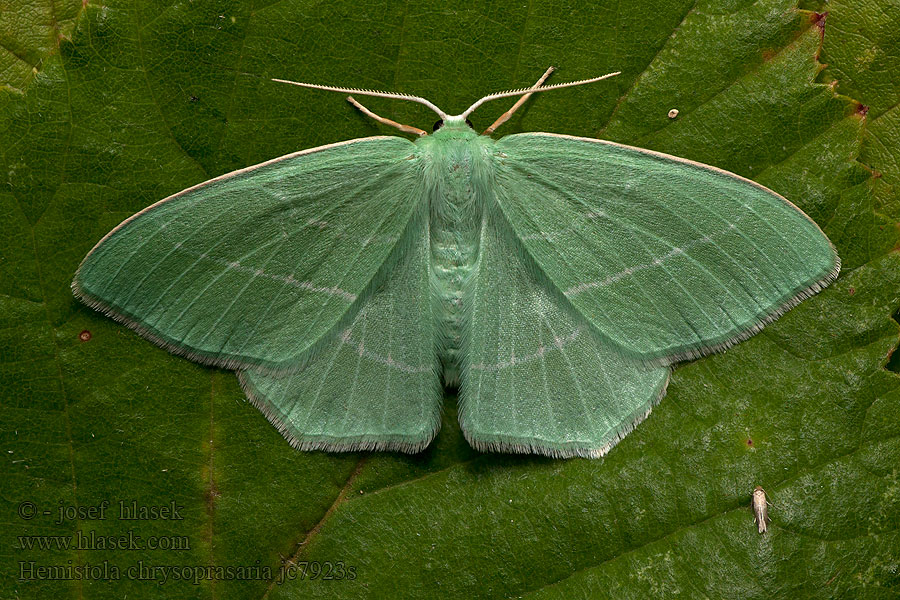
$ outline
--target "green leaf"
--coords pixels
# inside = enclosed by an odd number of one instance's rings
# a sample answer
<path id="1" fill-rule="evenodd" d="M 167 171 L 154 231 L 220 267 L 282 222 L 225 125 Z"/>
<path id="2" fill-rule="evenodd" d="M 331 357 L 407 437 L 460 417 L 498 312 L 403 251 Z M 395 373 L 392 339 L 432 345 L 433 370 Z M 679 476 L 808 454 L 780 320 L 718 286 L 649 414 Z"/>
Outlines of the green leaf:
<path id="1" fill-rule="evenodd" d="M 543 3 L 401 3 L 204 0 L 168 3 L 116 0 L 78 9 L 70 40 L 33 11 L 3 12 L 0 47 L 27 47 L 28 67 L 0 68 L 0 155 L 4 185 L 0 190 L 0 407 L 3 495 L 3 597 L 143 598 L 486 597 L 895 597 L 900 586 L 900 419 L 900 380 L 883 366 L 898 342 L 900 258 L 897 254 L 900 168 L 895 7 L 887 3 L 829 3 L 809 13 L 786 1 Z M 73 299 L 68 285 L 81 258 L 116 223 L 160 198 L 222 173 L 307 147 L 378 133 L 392 133 L 358 114 L 338 95 L 273 84 L 269 77 L 415 92 L 454 112 L 490 91 L 530 85 L 552 63 L 561 82 L 621 70 L 623 75 L 606 83 L 538 95 L 498 133 L 541 131 L 603 137 L 706 162 L 755 179 L 794 201 L 824 228 L 845 261 L 838 282 L 730 351 L 676 368 L 666 399 L 603 460 L 562 460 L 476 453 L 458 432 L 454 396 L 445 397 L 444 428 L 422 455 L 302 453 L 292 449 L 243 395 L 232 373 L 201 367 L 167 353 Z M 427 129 L 435 117 L 418 105 L 374 98 L 366 104 L 380 114 Z M 140 549 L 74 549 L 55 545 L 76 534 L 139 539 Z M 121 500 L 126 506 L 177 506 L 179 519 L 119 520 Z M 754 486 L 763 485 L 771 503 L 769 533 L 758 535 L 749 506 Z M 508 104 L 489 103 L 474 115 L 476 128 L 487 126 Z M 292 568 L 278 581 L 282 560 L 307 565 L 306 575 Z M 87 567 L 78 579 L 57 568 Z M 151 538 L 177 548 L 148 549 Z"/>
<path id="2" fill-rule="evenodd" d="M 900 117 L 900 18 L 900 5 L 895 2 L 874 3 L 833 2 L 827 6 L 832 15 L 828 21 L 841 31 L 841 43 L 832 42 L 833 37 L 828 37 L 823 48 L 823 60 L 830 66 L 823 74 L 824 79 L 834 79 L 839 91 L 854 97 L 859 103 L 858 111 L 867 117 L 867 136 L 860 155 L 860 161 L 871 167 L 877 179 L 874 196 L 879 210 L 890 216 L 892 222 L 884 224 L 889 227 L 900 218 Z"/>
<path id="3" fill-rule="evenodd" d="M 44 59 L 58 48 L 59 43 L 70 35 L 82 4 L 81 0 L 59 0 L 39 1 L 31 0 L 14 4 L 6 2 L 0 10 L 0 85 L 10 89 L 23 89 L 40 68 Z"/>

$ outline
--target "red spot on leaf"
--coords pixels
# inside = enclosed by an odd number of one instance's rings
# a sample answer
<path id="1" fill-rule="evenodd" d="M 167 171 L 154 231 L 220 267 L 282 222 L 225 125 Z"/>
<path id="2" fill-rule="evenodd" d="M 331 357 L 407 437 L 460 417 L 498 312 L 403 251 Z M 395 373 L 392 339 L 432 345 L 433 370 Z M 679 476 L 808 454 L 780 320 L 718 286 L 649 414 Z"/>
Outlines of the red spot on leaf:
<path id="1" fill-rule="evenodd" d="M 88 330 L 84 330 L 79 333 L 79 337 L 80 341 L 85 342 L 90 341 L 92 338 L 92 333 Z"/>
<path id="2" fill-rule="evenodd" d="M 869 110 L 869 106 L 859 103 L 855 112 L 861 116 L 865 117 Z"/>
<path id="3" fill-rule="evenodd" d="M 827 12 L 819 13 L 813 12 L 810 16 L 810 22 L 817 26 L 824 33 L 825 23 L 829 13 Z"/>
<path id="4" fill-rule="evenodd" d="M 850 287 L 849 290 L 849 295 L 851 296 L 855 294 L 855 289 L 854 287 Z"/>
<path id="5" fill-rule="evenodd" d="M 746 443 L 748 447 L 752 447 L 754 443 L 752 439 L 748 438 L 746 441 Z"/>

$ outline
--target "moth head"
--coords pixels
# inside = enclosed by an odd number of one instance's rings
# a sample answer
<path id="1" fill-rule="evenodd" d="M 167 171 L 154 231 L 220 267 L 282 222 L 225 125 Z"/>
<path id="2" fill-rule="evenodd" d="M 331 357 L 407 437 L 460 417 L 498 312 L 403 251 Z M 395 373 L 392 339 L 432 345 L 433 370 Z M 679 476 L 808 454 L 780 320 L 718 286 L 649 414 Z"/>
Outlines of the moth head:
<path id="1" fill-rule="evenodd" d="M 432 128 L 432 132 L 435 132 L 444 127 L 445 123 L 444 119 L 440 119 L 435 122 Z M 472 122 L 467 118 L 463 121 L 470 129 L 474 129 Z"/>
<path id="2" fill-rule="evenodd" d="M 502 98 L 517 96 L 523 97 L 483 133 L 488 134 L 502 123 L 533 93 L 597 82 L 621 74 L 616 72 L 593 78 L 544 86 L 543 82 L 554 69 L 550 67 L 535 85 L 531 87 L 490 94 L 479 99 L 458 115 L 449 115 L 427 99 L 403 93 L 339 87 L 277 79 L 272 79 L 273 81 L 315 89 L 360 95 L 412 101 L 423 105 L 434 111 L 439 117 L 433 128 L 433 132 L 450 123 L 466 123 L 471 129 L 472 125 L 468 118 L 476 109 L 486 102 Z M 401 124 L 374 114 L 351 97 L 347 99 L 364 113 L 378 121 L 406 132 L 422 136 L 427 135 L 427 131 L 414 127 Z"/>

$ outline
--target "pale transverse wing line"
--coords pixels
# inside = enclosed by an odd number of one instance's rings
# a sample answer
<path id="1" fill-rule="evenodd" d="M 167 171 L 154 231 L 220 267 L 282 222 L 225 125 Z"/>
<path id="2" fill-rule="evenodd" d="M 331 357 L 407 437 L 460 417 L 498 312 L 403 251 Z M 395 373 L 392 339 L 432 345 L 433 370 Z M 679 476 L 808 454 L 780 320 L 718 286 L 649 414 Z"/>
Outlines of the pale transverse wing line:
<path id="1" fill-rule="evenodd" d="M 659 304 L 660 302 L 664 302 L 664 297 L 656 298 L 651 294 L 642 291 L 644 298 L 647 302 L 647 307 L 652 306 L 659 316 L 665 317 L 665 313 L 660 309 Z M 522 237 L 523 241 L 526 240 L 547 239 L 540 232 L 536 234 L 529 234 Z M 642 231 L 635 227 L 629 222 L 624 224 L 633 231 Z M 631 268 L 626 268 L 618 273 L 625 275 L 632 273 Z M 563 254 L 562 259 L 566 264 L 567 268 L 573 269 L 572 265 L 568 263 L 565 256 Z M 615 258 L 615 254 L 609 254 L 608 256 L 604 256 L 603 259 L 611 260 Z M 522 209 L 526 212 L 526 216 L 531 216 L 527 206 L 523 205 Z M 606 318 L 608 322 L 611 319 L 601 312 L 596 316 Z M 526 165 L 520 165 L 519 168 L 523 170 L 529 170 L 527 163 Z M 661 265 L 661 262 L 657 263 L 654 261 L 652 261 L 646 265 L 648 266 L 651 264 Z M 581 230 L 577 231 L 579 237 L 583 238 Z M 676 285 L 684 289 L 684 288 L 680 283 L 676 281 Z M 540 230 L 540 228 L 537 224 L 532 221 L 537 229 Z M 695 330 L 691 327 L 692 331 L 699 337 Z M 711 321 L 707 314 L 704 311 L 704 315 Z M 564 293 L 569 297 L 568 290 Z M 574 228 L 569 230 L 574 231 Z M 685 292 L 689 294 L 686 289 Z M 558 186 L 552 186 L 555 188 Z M 550 184 L 551 186 L 554 184 Z M 657 237 L 651 235 L 653 237 Z M 672 249 L 674 250 L 674 246 Z"/>
<path id="2" fill-rule="evenodd" d="M 640 362 L 624 358 L 611 347 L 604 347 L 600 338 L 547 281 L 538 278 L 496 208 L 488 208 L 480 237 L 479 252 L 469 289 L 460 396 L 460 423 L 467 440 L 479 450 L 538 453 L 553 456 L 600 456 L 642 419 L 663 393 L 668 376 L 667 367 L 650 368 Z"/>
<path id="3" fill-rule="evenodd" d="M 709 314 L 699 303 L 696 298 L 677 277 L 673 277 L 665 265 L 666 260 L 683 254 L 707 273 L 714 279 L 720 281 L 718 276 L 705 266 L 695 260 L 686 253 L 686 249 L 703 241 L 710 242 L 715 234 L 699 237 L 679 246 L 673 245 L 650 230 L 641 228 L 639 224 L 627 220 L 620 223 L 632 231 L 656 240 L 671 248 L 667 253 L 648 262 L 641 263 L 624 269 L 606 278 L 611 283 L 637 271 L 655 266 L 659 266 L 666 272 L 673 284 L 680 288 L 691 300 L 709 322 L 714 326 L 715 322 Z M 605 287 L 603 283 L 597 281 L 580 284 L 563 292 L 570 297 L 587 290 L 599 287 Z M 654 295 L 641 290 L 644 297 L 660 315 L 664 316 Z M 702 336 L 682 313 L 685 322 L 697 337 L 698 342 L 702 342 Z M 725 233 L 730 229 L 734 229 L 734 223 L 728 223 L 729 227 L 719 232 L 719 234 Z M 722 311 L 733 321 L 731 316 L 723 307 L 715 307 Z M 734 299 L 738 299 L 723 285 L 725 292 Z M 549 182 L 539 173 L 532 173 L 542 179 L 545 183 Z M 574 196 L 574 200 L 588 207 L 581 199 Z M 691 224 L 677 215 L 673 215 L 682 220 L 691 228 Z M 521 170 L 529 170 L 527 165 L 520 165 Z M 581 235 L 582 231 L 578 230 L 579 237 L 588 241 Z M 523 206 L 524 211 L 528 211 L 527 206 Z M 681 313 L 678 306 L 673 307 Z M 660 296 L 659 301 L 665 301 Z M 531 235 L 530 239 L 537 239 Z"/>
<path id="4" fill-rule="evenodd" d="M 275 373 L 298 368 L 342 319 L 350 318 L 377 277 L 387 273 L 410 223 L 410 218 L 422 197 L 422 175 L 410 158 L 416 147 L 404 138 L 385 136 L 352 140 L 288 155 L 202 183 L 159 202 L 128 219 L 102 239 L 82 263 L 72 285 L 78 296 L 168 349 L 204 363 L 231 368 L 263 367 Z"/>
<path id="5" fill-rule="evenodd" d="M 722 349 L 750 335 L 795 304 L 836 278 L 840 263 L 833 247 L 815 223 L 786 200 L 754 182 L 709 166 L 645 150 L 592 139 L 539 133 L 510 135 L 498 141 L 496 159 L 496 198 L 503 214 L 541 271 L 590 323 L 622 353 L 655 363 L 667 364 Z M 756 239 L 764 240 L 769 251 L 763 251 Z"/>
<path id="6" fill-rule="evenodd" d="M 239 372 L 239 377 L 248 396 L 293 445 L 302 449 L 320 449 L 336 451 L 374 449 L 414 452 L 421 450 L 432 440 L 440 424 L 440 405 L 441 393 L 435 342 L 435 324 L 430 310 L 421 309 L 430 306 L 429 240 L 422 216 L 425 212 L 425 203 L 411 226 L 415 236 L 386 279 L 363 303 L 359 311 L 343 331 L 323 345 L 299 372 L 280 375 L 266 374 L 250 369 Z"/>
<path id="7" fill-rule="evenodd" d="M 226 315 L 243 293 L 260 273 L 264 272 L 265 268 L 278 251 L 283 247 L 285 240 L 289 238 L 290 233 L 287 238 L 283 236 L 270 241 L 250 250 L 246 253 L 240 256 L 234 261 L 226 264 L 224 269 L 220 271 L 218 275 L 209 282 L 204 289 L 197 293 L 193 300 L 184 307 L 181 313 L 174 319 L 177 321 L 181 320 L 195 302 L 206 294 L 209 289 L 218 281 L 231 269 L 239 269 L 245 265 L 240 264 L 249 257 L 271 246 L 276 245 L 276 251 L 264 262 L 262 267 L 258 268 L 251 267 L 246 268 L 246 272 L 251 275 L 240 291 L 236 294 L 217 320 L 212 326 L 208 328 L 207 333 L 197 343 L 201 345 Z M 257 323 L 261 323 L 268 314 L 277 298 L 286 287 L 284 284 L 278 287 L 279 293 L 274 295 L 267 308 L 260 316 Z M 342 297 L 350 303 L 356 300 L 356 295 L 334 287 L 336 294 Z M 302 289 L 313 291 L 318 290 L 311 281 L 309 286 L 300 285 Z M 252 335 L 248 335 L 242 345 L 237 351 L 239 353 L 246 345 L 252 339 Z M 287 277 L 277 277 L 272 279 L 286 283 L 288 279 L 292 279 L 293 273 Z M 358 258 L 364 246 L 364 244 L 358 248 L 354 261 Z M 332 213 L 335 207 L 329 207 L 327 211 L 321 216 L 325 216 Z M 220 352 L 229 339 L 225 337 L 219 349 Z M 299 226 L 292 231 L 295 232 L 306 227 L 298 224 Z M 383 224 L 387 217 L 385 217 L 379 224 L 378 229 Z M 321 315 L 321 310 L 324 310 L 325 306 L 323 304 L 317 317 Z M 313 325 L 315 319 L 310 321 L 310 329 Z M 188 271 L 186 269 L 179 278 L 183 276 Z M 212 249 L 213 250 L 218 246 L 218 242 Z M 345 272 L 341 279 L 347 274 Z M 352 264 L 352 260 L 347 264 Z M 197 261 L 193 263 L 195 265 Z"/>
<path id="8" fill-rule="evenodd" d="M 200 341 L 199 343 L 202 344 L 220 322 L 228 313 L 249 286 L 253 279 L 250 279 L 234 297 L 221 315 Z M 351 267 L 360 257 L 366 246 L 360 244 L 352 260 L 347 262 L 347 268 L 341 276 L 341 280 L 344 278 Z M 325 305 L 322 305 L 319 312 L 314 319 L 310 321 L 310 329 L 313 323 L 319 319 L 323 310 L 325 309 Z M 226 272 L 224 270 L 214 281 L 207 285 L 207 286 L 200 295 L 203 295 L 213 284 L 219 278 Z M 386 213 L 385 215 L 378 224 L 377 230 L 379 230 L 389 217 Z M 263 311 L 263 315 L 267 315 L 271 309 L 274 300 L 274 296 L 272 302 L 271 300 L 266 310 Z M 264 263 L 260 270 L 264 269 L 275 255 L 274 252 Z M 256 253 L 260 249 L 255 249 L 241 257 L 241 260 L 246 257 Z M 283 247 L 285 238 L 282 238 L 278 243 L 278 249 Z M 247 336 L 240 348 L 243 348 L 251 337 Z M 225 338 L 222 343 L 219 350 L 221 350 L 227 342 L 229 338 Z M 178 318 L 180 319 L 183 314 L 187 309 L 184 309 Z M 282 285 L 278 290 L 282 290 L 286 287 Z M 259 275 L 254 271 L 253 278 Z M 309 328 L 308 328 L 304 335 L 308 334 Z"/>

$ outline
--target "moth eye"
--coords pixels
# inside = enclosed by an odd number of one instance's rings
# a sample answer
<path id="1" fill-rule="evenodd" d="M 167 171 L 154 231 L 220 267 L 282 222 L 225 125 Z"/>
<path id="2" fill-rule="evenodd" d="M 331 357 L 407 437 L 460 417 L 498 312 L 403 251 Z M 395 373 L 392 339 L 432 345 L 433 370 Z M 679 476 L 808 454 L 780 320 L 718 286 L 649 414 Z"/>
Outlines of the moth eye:
<path id="1" fill-rule="evenodd" d="M 439 129 L 442 127 L 444 123 L 442 119 L 437 121 L 436 121 L 433 126 L 433 132 L 437 131 Z"/>

